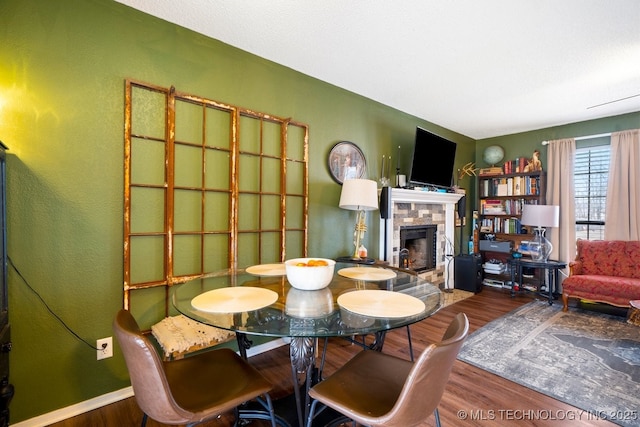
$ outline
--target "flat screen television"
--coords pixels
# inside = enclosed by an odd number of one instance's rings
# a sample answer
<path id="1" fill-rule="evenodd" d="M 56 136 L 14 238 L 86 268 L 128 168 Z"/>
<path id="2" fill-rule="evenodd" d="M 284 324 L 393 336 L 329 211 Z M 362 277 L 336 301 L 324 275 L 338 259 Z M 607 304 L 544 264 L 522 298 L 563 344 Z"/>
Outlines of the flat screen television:
<path id="1" fill-rule="evenodd" d="M 448 188 L 452 186 L 456 148 L 456 143 L 418 127 L 417 127 L 413 154 L 408 182 L 410 186 L 432 186 L 440 188 Z"/>

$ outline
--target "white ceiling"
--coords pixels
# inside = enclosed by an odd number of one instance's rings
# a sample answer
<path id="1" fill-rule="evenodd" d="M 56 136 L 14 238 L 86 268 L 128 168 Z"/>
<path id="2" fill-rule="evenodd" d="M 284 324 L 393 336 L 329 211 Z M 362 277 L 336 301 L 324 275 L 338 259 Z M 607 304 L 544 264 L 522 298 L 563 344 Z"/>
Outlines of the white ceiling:
<path id="1" fill-rule="evenodd" d="M 122 3 L 213 38 L 475 139 L 480 139 L 621 114 L 640 110 L 640 1 L 634 0 L 361 0 L 116 0 Z"/>

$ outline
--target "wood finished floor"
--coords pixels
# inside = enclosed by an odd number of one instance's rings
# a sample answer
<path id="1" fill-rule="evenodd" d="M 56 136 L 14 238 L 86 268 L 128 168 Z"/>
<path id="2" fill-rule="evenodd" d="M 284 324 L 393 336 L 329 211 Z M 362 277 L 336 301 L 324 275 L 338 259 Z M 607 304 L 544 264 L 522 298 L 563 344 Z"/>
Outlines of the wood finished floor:
<path id="1" fill-rule="evenodd" d="M 570 426 L 614 426 L 615 424 L 603 420 L 591 419 L 583 411 L 458 360 L 455 364 L 439 408 L 441 421 L 443 426 Z M 532 297 L 527 295 L 511 297 L 508 291 L 486 288 L 480 293 L 442 309 L 432 317 L 412 326 L 411 331 L 415 354 L 419 354 L 429 343 L 439 340 L 445 328 L 457 313 L 465 311 L 470 321 L 470 332 L 530 301 Z M 56 427 L 115 427 L 140 425 L 142 413 L 136 404 L 134 398 L 130 398 L 52 425 Z M 274 399 L 290 393 L 292 389 L 288 347 L 285 346 L 251 358 L 250 362 L 259 369 L 275 386 L 271 394 Z M 361 349 L 341 339 L 332 339 L 329 343 L 325 376 L 329 375 Z M 389 332 L 385 344 L 384 352 L 408 358 L 405 329 Z M 223 415 L 217 420 L 200 424 L 204 427 L 225 427 L 234 424 L 230 415 Z M 435 418 L 431 416 L 422 425 L 435 427 Z M 467 414 L 475 413 L 480 419 L 462 418 L 461 411 Z M 149 419 L 147 427 L 166 426 Z M 249 426 L 260 427 L 268 424 L 253 421 Z"/>

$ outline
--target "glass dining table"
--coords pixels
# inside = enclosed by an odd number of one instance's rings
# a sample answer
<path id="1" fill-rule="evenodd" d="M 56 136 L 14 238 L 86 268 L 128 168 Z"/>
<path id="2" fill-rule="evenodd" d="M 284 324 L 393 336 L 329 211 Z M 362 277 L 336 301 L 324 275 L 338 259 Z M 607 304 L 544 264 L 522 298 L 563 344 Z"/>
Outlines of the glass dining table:
<path id="1" fill-rule="evenodd" d="M 214 272 L 171 287 L 171 303 L 182 314 L 201 323 L 235 332 L 240 353 L 246 358 L 246 350 L 252 345 L 247 336 L 288 338 L 297 416 L 297 424 L 303 427 L 309 408 L 308 390 L 318 378 L 311 374 L 317 369 L 316 345 L 319 338 L 340 337 L 351 339 L 356 336 L 372 335 L 376 338 L 368 347 L 381 351 L 386 332 L 416 323 L 436 313 L 442 305 L 443 296 L 438 287 L 410 272 L 386 267 L 337 262 L 332 280 L 327 287 L 317 290 L 302 290 L 292 287 L 287 280 L 283 264 L 264 264 L 243 269 Z M 300 391 L 299 374 L 305 374 L 305 392 Z"/>

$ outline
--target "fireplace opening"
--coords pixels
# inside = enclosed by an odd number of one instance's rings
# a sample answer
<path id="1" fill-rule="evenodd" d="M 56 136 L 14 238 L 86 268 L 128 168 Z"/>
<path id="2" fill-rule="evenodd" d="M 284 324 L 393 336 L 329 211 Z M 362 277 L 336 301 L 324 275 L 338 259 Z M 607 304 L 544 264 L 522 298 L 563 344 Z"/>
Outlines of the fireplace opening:
<path id="1" fill-rule="evenodd" d="M 436 269 L 436 261 L 437 225 L 418 225 L 414 226 L 404 226 L 400 227 L 400 238 L 399 267 L 406 268 L 419 272 Z"/>

